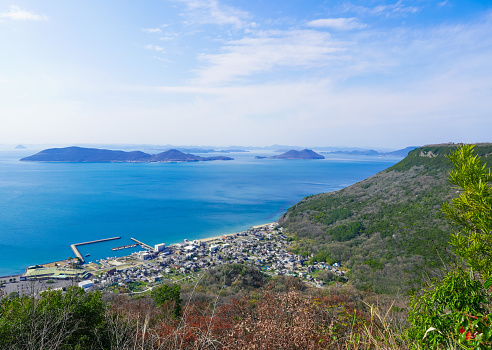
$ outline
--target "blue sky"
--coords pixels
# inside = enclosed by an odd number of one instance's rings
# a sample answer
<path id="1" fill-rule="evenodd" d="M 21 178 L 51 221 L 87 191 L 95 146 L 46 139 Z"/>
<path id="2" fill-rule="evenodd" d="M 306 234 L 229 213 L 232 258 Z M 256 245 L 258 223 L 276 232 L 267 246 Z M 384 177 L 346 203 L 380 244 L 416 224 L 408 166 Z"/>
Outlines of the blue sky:
<path id="1" fill-rule="evenodd" d="M 40 0 L 0 1 L 0 144 L 33 143 L 140 143 L 190 145 L 256 145 L 284 144 L 307 146 L 348 146 L 394 148 L 443 142 L 491 142 L 492 117 L 492 3 L 488 1 L 362 1 L 260 0 L 224 1 L 214 0 L 82 1 Z"/>

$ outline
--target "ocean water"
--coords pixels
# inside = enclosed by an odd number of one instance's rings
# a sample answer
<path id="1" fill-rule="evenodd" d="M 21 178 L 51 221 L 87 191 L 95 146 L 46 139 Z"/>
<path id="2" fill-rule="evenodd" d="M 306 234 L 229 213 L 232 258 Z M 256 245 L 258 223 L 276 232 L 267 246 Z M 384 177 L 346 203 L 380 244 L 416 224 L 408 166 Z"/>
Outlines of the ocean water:
<path id="1" fill-rule="evenodd" d="M 110 256 L 128 255 L 132 249 L 114 251 L 110 248 L 133 243 L 130 236 L 151 245 L 161 243 L 172 244 L 188 239 L 195 239 L 242 231 L 254 225 L 276 221 L 286 209 L 308 195 L 337 190 L 364 179 L 396 163 L 400 158 L 386 157 L 382 158 L 368 157 L 331 156 L 324 160 L 286 160 L 254 159 L 255 155 L 272 155 L 267 153 L 233 153 L 234 161 L 222 161 L 187 163 L 51 163 L 19 162 L 20 158 L 37 152 L 30 150 L 16 151 L 0 151 L 0 276 L 22 272 L 29 265 L 59 260 L 74 256 L 70 244 L 111 237 L 120 236 L 119 240 L 83 246 L 79 249 L 83 255 L 90 254 L 86 260 L 91 261 Z"/>

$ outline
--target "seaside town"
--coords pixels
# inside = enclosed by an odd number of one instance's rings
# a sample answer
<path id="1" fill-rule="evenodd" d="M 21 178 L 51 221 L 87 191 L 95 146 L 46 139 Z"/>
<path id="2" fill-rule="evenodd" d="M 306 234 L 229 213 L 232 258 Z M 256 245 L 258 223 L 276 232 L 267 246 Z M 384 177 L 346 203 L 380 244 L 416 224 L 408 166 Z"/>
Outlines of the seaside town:
<path id="1" fill-rule="evenodd" d="M 143 250 L 124 257 L 103 259 L 95 263 L 81 264 L 81 259 L 72 259 L 61 262 L 28 267 L 25 273 L 8 279 L 0 279 L 0 297 L 15 293 L 19 295 L 31 295 L 34 291 L 38 293 L 47 288 L 62 289 L 75 283 L 86 290 L 105 290 L 119 293 L 130 294 L 145 293 L 164 282 L 193 282 L 205 271 L 226 264 L 249 264 L 257 267 L 270 276 L 283 275 L 297 276 L 306 283 L 315 287 L 323 287 L 325 283 L 315 275 L 320 271 L 326 270 L 343 279 L 348 279 L 338 263 L 331 265 L 321 262 L 314 262 L 310 265 L 308 259 L 289 251 L 290 242 L 283 228 L 277 226 L 277 222 L 253 227 L 246 231 L 214 238 L 181 242 L 173 245 L 158 244 L 153 247 L 140 242 Z"/>

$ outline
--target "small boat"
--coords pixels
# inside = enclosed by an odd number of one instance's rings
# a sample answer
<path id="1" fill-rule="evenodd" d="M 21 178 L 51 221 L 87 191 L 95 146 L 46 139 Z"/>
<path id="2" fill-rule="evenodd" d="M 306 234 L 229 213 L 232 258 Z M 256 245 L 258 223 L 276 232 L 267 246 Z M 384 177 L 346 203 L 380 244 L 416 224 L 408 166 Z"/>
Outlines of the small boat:
<path id="1" fill-rule="evenodd" d="M 91 255 L 89 253 L 84 256 L 87 257 Z"/>

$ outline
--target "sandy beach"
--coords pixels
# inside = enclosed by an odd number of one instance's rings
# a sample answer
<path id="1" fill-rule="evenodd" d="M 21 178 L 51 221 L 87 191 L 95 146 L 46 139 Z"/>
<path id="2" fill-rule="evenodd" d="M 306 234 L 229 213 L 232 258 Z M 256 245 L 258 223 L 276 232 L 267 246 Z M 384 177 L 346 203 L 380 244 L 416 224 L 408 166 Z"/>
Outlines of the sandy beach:
<path id="1" fill-rule="evenodd" d="M 196 240 L 204 243 L 222 239 L 225 237 L 239 233 L 240 232 L 236 232 L 236 233 L 225 234 L 223 235 L 205 238 L 199 239 Z M 250 228 L 256 229 L 264 226 L 273 224 L 274 222 L 272 223 L 267 223 L 259 225 L 253 226 Z"/>

